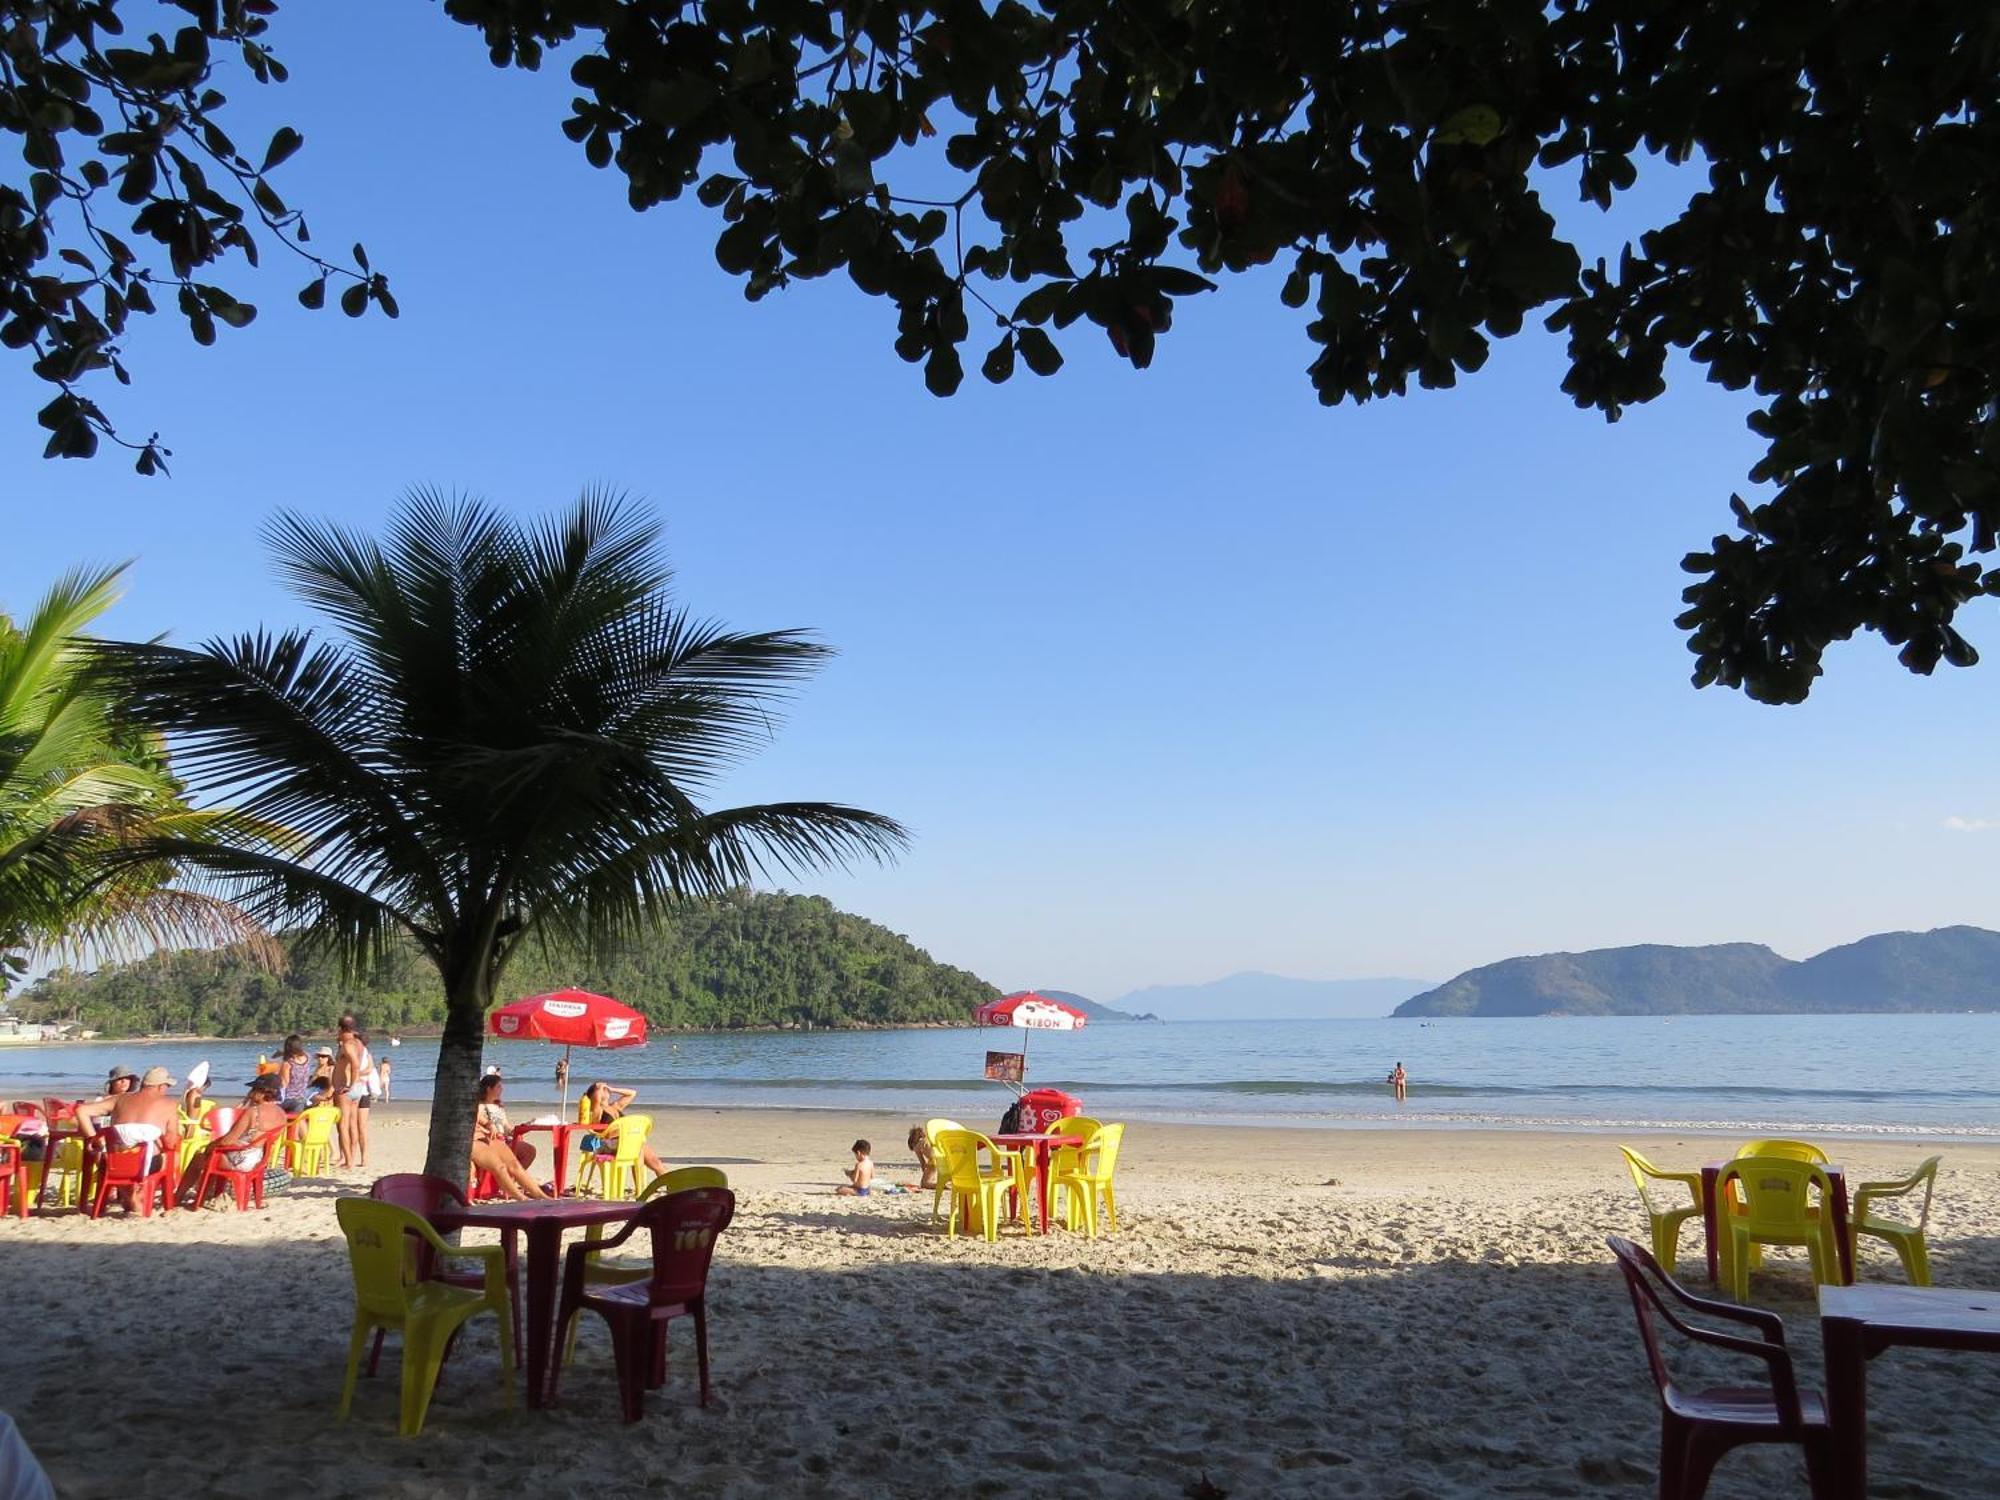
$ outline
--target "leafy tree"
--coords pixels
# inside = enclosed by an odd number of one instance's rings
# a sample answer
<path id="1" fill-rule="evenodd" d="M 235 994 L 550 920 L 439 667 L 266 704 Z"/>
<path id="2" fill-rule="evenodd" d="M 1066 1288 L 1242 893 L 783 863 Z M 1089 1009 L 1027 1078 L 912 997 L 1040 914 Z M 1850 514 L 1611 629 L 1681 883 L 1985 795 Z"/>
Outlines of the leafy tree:
<path id="1" fill-rule="evenodd" d="M 191 650 L 150 643 L 105 643 L 94 650 L 101 677 L 145 724 L 172 737 L 178 763 L 194 785 L 291 834 L 278 838 L 246 825 L 218 844 L 156 838 L 142 852 L 204 874 L 276 929 L 301 931 L 359 975 L 408 937 L 439 974 L 446 1010 L 425 1170 L 453 1179 L 465 1173 L 486 1012 L 511 961 L 531 939 L 596 948 L 635 936 L 686 898 L 728 891 L 762 868 L 807 869 L 893 851 L 904 835 L 891 819 L 837 804 L 801 801 L 708 810 L 701 801 L 725 768 L 768 736 L 775 701 L 827 655 L 801 632 L 728 633 L 674 607 L 655 525 L 623 501 L 591 494 L 544 524 L 519 524 L 481 503 L 416 492 L 399 508 L 381 541 L 286 514 L 268 532 L 283 578 L 335 628 L 337 640 L 317 643 L 308 632 L 245 635 Z"/>
<path id="2" fill-rule="evenodd" d="M 0 183 L 0 345 L 24 352 L 54 395 L 39 413 L 50 457 L 91 457 L 104 437 L 136 451 L 139 473 L 156 473 L 169 455 L 156 433 L 141 443 L 123 439 L 84 384 L 103 373 L 128 384 L 120 347 L 132 316 L 152 314 L 169 297 L 201 345 L 253 321 L 257 308 L 209 279 L 213 268 L 237 255 L 254 268 L 261 243 L 287 251 L 314 273 L 299 298 L 307 307 L 323 306 L 329 278 L 345 282 L 339 304 L 352 317 L 374 304 L 393 318 L 398 309 L 386 282 L 357 243 L 351 268 L 312 251 L 307 220 L 277 194 L 269 175 L 304 143 L 298 130 L 281 126 L 254 159 L 225 133 L 219 78 L 238 69 L 260 85 L 284 81 L 287 70 L 265 43 L 274 0 L 0 0 L 0 132 L 18 138 L 20 175 Z M 171 38 L 154 32 L 143 46 L 116 45 L 133 11 L 180 21 Z"/>
<path id="3" fill-rule="evenodd" d="M 1756 391 L 1760 499 L 1731 498 L 1739 530 L 1687 556 L 1686 628 L 1698 684 L 1727 683 L 1768 702 L 1804 699 L 1829 644 L 1864 629 L 1881 632 L 1915 672 L 1977 659 L 1954 622 L 1962 605 L 2000 589 L 1988 562 L 2000 530 L 1999 7 L 1968 0 L 1064 0 L 442 0 L 447 14 L 481 31 L 496 64 L 530 68 L 569 45 L 577 97 L 564 127 L 594 165 L 620 171 L 637 210 L 694 193 L 722 218 L 716 257 L 757 299 L 793 280 L 840 273 L 897 308 L 895 347 L 940 395 L 960 386 L 968 343 L 989 380 L 1058 369 L 1062 331 L 1091 323 L 1136 367 L 1149 364 L 1179 300 L 1227 273 L 1281 267 L 1281 298 L 1304 313 L 1312 387 L 1329 404 L 1452 384 L 1534 313 L 1569 339 L 1568 394 L 1611 417 L 1660 393 L 1675 349 L 1728 388 Z M 240 43 L 253 76 L 274 77 L 261 39 L 271 0 L 177 0 L 198 23 L 146 52 L 90 52 L 120 0 L 0 0 L 15 25 L 0 61 L 0 126 L 22 135 L 30 185 L 0 203 L 0 296 L 16 313 L 1 342 L 65 309 L 44 375 L 71 382 L 109 349 L 57 276 L 24 279 L 64 242 L 51 217 L 81 191 L 45 162 L 53 143 L 90 141 L 101 160 L 80 190 L 118 180 L 172 241 L 177 201 L 148 202 L 154 135 L 214 126 L 210 42 Z M 1600 208 L 1634 186 L 1648 157 L 1706 168 L 1707 186 L 1609 262 L 1585 266 L 1542 202 L 1565 178 Z M 86 103 L 102 74 L 147 128 L 96 132 Z M 94 413 L 63 399 L 44 413 L 63 453 L 88 449 Z M 347 310 L 391 302 L 361 256 Z M 181 299 L 192 321 L 240 306 L 188 284 Z M 230 248 L 228 205 L 199 201 L 209 241 Z M 122 259 L 85 225 L 87 272 Z"/>
<path id="4" fill-rule="evenodd" d="M 170 866 L 149 859 L 123 864 L 114 879 L 100 879 L 100 861 L 106 854 L 164 834 L 195 842 L 210 836 L 220 815 L 188 809 L 156 739 L 120 722 L 114 702 L 85 675 L 81 635 L 115 600 L 121 569 L 75 572 L 60 580 L 20 623 L 0 614 L 0 989 L 18 977 L 36 953 L 114 954 L 129 944 L 240 940 L 257 929 L 234 907 L 173 886 Z M 262 948 L 252 943 L 250 957 L 263 958 Z"/>

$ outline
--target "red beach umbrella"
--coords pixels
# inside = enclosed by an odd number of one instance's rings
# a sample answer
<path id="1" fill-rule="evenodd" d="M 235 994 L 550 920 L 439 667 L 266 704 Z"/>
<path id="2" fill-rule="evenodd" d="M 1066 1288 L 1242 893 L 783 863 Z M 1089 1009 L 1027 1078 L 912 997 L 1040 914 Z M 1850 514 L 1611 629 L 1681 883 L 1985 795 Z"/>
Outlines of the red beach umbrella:
<path id="1" fill-rule="evenodd" d="M 1026 1032 L 1041 1030 L 1073 1031 L 1082 1029 L 1088 1022 L 1088 1016 L 1076 1007 L 1032 991 L 1023 991 L 1003 996 L 976 1008 L 973 1019 L 977 1025 L 1020 1029 Z M 1025 1074 L 1026 1036 L 1023 1037 L 1021 1071 Z"/>
<path id="2" fill-rule="evenodd" d="M 566 989 L 513 1002 L 489 1012 L 488 1033 L 501 1038 L 539 1040 L 565 1044 L 565 1062 L 574 1046 L 603 1049 L 642 1045 L 648 1038 L 645 1016 L 612 998 L 580 990 Z M 567 1114 L 567 1086 L 565 1081 L 562 1108 Z"/>

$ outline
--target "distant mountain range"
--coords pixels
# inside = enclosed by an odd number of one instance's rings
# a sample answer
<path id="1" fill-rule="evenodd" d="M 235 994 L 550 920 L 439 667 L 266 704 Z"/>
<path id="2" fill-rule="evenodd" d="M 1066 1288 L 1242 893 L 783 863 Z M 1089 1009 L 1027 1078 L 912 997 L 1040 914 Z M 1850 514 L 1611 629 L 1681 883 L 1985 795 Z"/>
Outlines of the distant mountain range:
<path id="1" fill-rule="evenodd" d="M 1744 943 L 1689 947 L 1650 945 L 1514 958 L 1470 970 L 1398 1006 L 1393 1014 L 1406 1017 L 1984 1011 L 2000 1010 L 2000 933 L 1968 926 L 1877 934 L 1800 961 L 1789 960 L 1762 945 Z"/>
<path id="2" fill-rule="evenodd" d="M 1207 983 L 1152 986 L 1131 992 L 1110 1004 L 1114 1013 L 1139 1013 L 1166 1021 L 1353 1018 L 1387 1016 L 1398 1002 L 1428 987 L 1432 981 L 1394 978 L 1314 980 L 1243 971 Z"/>
<path id="3" fill-rule="evenodd" d="M 1035 993 L 1069 1004 L 1082 1011 L 1092 1022 L 1109 1023 L 1156 1021 L 1159 1017 L 1148 1014 L 1135 1014 L 1111 1007 L 1073 992 L 1047 987 L 1036 987 Z"/>

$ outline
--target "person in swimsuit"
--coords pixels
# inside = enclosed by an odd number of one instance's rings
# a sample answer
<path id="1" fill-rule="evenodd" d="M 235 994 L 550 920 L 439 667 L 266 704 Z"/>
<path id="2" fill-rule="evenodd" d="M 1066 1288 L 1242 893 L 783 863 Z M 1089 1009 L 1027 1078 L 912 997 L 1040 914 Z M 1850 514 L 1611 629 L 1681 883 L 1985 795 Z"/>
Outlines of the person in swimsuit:
<path id="1" fill-rule="evenodd" d="M 294 1034 L 285 1037 L 277 1075 L 279 1082 L 279 1103 L 288 1115 L 295 1115 L 305 1109 L 310 1089 L 313 1066 L 301 1036 Z"/>
<path id="2" fill-rule="evenodd" d="M 847 1181 L 836 1189 L 836 1195 L 866 1197 L 870 1195 L 873 1174 L 872 1149 L 871 1143 L 865 1139 L 857 1139 L 851 1148 L 854 1158 L 854 1166 L 846 1173 Z"/>
<path id="3" fill-rule="evenodd" d="M 1407 1074 L 1403 1064 L 1399 1059 L 1387 1080 L 1392 1087 L 1395 1099 L 1400 1104 L 1406 1100 L 1407 1092 Z"/>
<path id="4" fill-rule="evenodd" d="M 610 1150 L 613 1143 L 596 1132 L 624 1115 L 636 1097 L 636 1090 L 614 1086 L 603 1080 L 593 1081 L 580 1101 L 579 1121 L 593 1127 L 593 1132 L 582 1137 L 581 1150 L 588 1154 Z M 649 1171 L 658 1176 L 666 1170 L 662 1161 L 648 1143 L 641 1147 L 641 1160 Z"/>
<path id="5" fill-rule="evenodd" d="M 909 1148 L 915 1157 L 920 1170 L 919 1189 L 934 1189 L 937 1184 L 937 1166 L 933 1151 L 921 1125 L 912 1125 L 907 1140 Z"/>
<path id="6" fill-rule="evenodd" d="M 262 1163 L 265 1147 L 259 1143 L 270 1130 L 284 1128 L 290 1120 L 279 1101 L 281 1082 L 278 1073 L 261 1074 L 251 1081 L 242 1107 L 237 1110 L 229 1127 L 218 1139 L 195 1153 L 181 1174 L 184 1193 L 183 1202 L 192 1205 L 192 1195 L 199 1186 L 201 1175 L 214 1153 L 221 1152 L 224 1165 L 234 1171 L 248 1171 Z"/>
<path id="7" fill-rule="evenodd" d="M 332 1081 L 334 1098 L 342 1113 L 338 1129 L 340 1168 L 366 1169 L 367 1164 L 367 1111 L 377 1087 L 374 1060 L 359 1029 L 357 1018 L 349 1012 L 339 1018 L 338 1046 Z"/>
<path id="8" fill-rule="evenodd" d="M 112 1151 L 143 1147 L 146 1153 L 143 1170 L 150 1172 L 163 1151 L 177 1151 L 180 1140 L 178 1105 L 171 1093 L 179 1084 L 165 1068 L 156 1066 L 147 1070 L 136 1089 L 79 1106 L 75 1115 L 87 1140 L 102 1136 Z"/>
<path id="9" fill-rule="evenodd" d="M 510 1127 L 502 1104 L 503 1082 L 498 1076 L 489 1074 L 480 1080 L 470 1163 L 475 1172 L 483 1170 L 492 1174 L 502 1193 L 510 1199 L 541 1199 L 549 1196 L 527 1171 L 526 1165 L 509 1139 Z"/>

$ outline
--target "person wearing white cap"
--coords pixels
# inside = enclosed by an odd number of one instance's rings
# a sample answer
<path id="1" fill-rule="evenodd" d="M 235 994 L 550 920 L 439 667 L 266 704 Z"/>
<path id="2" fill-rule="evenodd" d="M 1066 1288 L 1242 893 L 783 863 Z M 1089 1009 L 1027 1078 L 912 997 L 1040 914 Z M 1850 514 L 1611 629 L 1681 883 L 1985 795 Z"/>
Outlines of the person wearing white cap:
<path id="1" fill-rule="evenodd" d="M 180 1141 L 178 1108 L 170 1093 L 179 1085 L 168 1069 L 157 1066 L 147 1069 L 136 1090 L 77 1108 L 77 1119 L 87 1138 L 97 1135 L 101 1127 L 114 1149 L 146 1148 L 145 1169 L 149 1172 L 160 1150 L 177 1150 Z"/>

